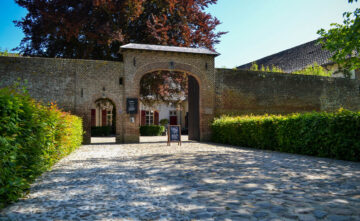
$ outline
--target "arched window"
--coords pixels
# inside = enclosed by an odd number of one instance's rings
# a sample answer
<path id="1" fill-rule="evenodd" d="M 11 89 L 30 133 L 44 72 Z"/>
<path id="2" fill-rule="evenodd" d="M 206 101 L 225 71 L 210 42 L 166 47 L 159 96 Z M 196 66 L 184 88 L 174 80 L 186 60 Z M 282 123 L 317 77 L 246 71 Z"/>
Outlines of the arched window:
<path id="1" fill-rule="evenodd" d="M 94 109 L 92 112 L 92 126 L 113 126 L 114 116 L 114 106 L 110 100 L 106 99 L 99 99 L 95 104 L 96 108 L 94 112 Z"/>

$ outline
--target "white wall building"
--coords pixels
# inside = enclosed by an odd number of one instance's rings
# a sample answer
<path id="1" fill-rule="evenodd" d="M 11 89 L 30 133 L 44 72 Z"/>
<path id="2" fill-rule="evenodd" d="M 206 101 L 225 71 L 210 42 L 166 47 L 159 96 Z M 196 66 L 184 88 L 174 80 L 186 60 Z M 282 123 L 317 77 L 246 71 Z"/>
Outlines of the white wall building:
<path id="1" fill-rule="evenodd" d="M 171 125 L 181 125 L 181 128 L 187 128 L 186 118 L 187 118 L 188 107 L 188 103 L 185 99 L 177 108 L 173 105 L 168 105 L 163 103 L 156 105 L 153 106 L 155 107 L 150 107 L 146 106 L 141 103 L 140 103 L 141 125 L 159 125 L 159 122 L 163 119 L 167 119 Z"/>

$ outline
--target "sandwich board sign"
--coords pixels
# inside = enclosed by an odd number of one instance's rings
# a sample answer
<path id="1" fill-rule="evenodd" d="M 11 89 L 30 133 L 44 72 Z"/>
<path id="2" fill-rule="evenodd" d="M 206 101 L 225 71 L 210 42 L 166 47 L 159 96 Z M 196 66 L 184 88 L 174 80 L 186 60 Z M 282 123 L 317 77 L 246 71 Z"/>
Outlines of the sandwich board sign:
<path id="1" fill-rule="evenodd" d="M 167 145 L 170 146 L 171 142 L 177 142 L 181 147 L 181 126 L 179 125 L 169 125 L 168 128 L 168 141 Z"/>

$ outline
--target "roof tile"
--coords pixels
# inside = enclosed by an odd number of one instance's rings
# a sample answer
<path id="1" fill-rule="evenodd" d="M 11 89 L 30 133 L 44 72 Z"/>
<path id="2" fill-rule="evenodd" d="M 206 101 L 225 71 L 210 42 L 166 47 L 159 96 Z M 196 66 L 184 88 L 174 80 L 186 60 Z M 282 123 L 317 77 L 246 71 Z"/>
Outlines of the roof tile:
<path id="1" fill-rule="evenodd" d="M 289 72 L 289 73 L 303 69 L 310 65 L 314 64 L 314 62 L 318 63 L 319 65 L 323 65 L 328 64 L 333 62 L 329 59 L 332 57 L 332 53 L 322 48 L 322 46 L 317 43 L 317 39 L 313 41 L 309 42 L 280 52 L 260 59 L 255 61 L 254 61 L 260 68 L 263 64 L 264 67 L 270 67 L 273 65 L 280 68 L 285 72 Z M 236 67 L 239 69 L 247 70 L 251 67 L 253 62 L 252 62 Z"/>

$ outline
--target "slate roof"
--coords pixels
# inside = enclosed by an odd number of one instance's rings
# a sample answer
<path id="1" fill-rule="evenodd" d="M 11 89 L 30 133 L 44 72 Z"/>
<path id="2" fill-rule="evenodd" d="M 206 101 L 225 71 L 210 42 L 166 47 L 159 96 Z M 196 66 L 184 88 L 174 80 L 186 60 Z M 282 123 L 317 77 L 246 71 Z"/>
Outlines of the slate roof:
<path id="1" fill-rule="evenodd" d="M 324 49 L 322 49 L 321 45 L 317 45 L 317 40 L 313 41 L 309 42 L 280 52 L 260 59 L 237 67 L 236 69 L 249 70 L 253 62 L 259 65 L 260 69 L 262 65 L 265 67 L 270 67 L 273 65 L 281 68 L 285 72 L 291 73 L 292 72 L 304 69 L 307 66 L 311 65 L 315 62 L 320 65 L 324 65 L 334 63 L 330 60 L 332 53 Z"/>
<path id="2" fill-rule="evenodd" d="M 155 45 L 143 44 L 129 43 L 131 44 L 127 44 L 120 47 L 122 51 L 123 50 L 125 49 L 140 50 L 159 51 L 172 52 L 183 53 L 202 54 L 218 56 L 220 54 L 219 53 L 212 51 L 206 48 L 200 48 L 180 47 L 173 46 Z"/>

